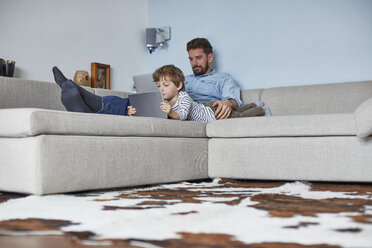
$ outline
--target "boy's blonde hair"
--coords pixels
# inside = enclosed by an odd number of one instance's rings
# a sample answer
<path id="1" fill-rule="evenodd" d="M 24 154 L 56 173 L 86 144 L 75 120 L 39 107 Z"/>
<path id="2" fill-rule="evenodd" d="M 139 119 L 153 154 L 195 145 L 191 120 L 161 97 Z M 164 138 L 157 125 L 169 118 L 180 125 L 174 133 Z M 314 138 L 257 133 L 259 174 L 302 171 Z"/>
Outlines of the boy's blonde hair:
<path id="1" fill-rule="evenodd" d="M 182 82 L 182 86 L 181 90 L 185 90 L 184 84 L 185 78 L 183 73 L 180 69 L 175 66 L 171 64 L 172 65 L 165 65 L 157 69 L 152 75 L 154 82 L 158 82 L 162 79 L 167 79 L 173 83 L 177 88 Z"/>

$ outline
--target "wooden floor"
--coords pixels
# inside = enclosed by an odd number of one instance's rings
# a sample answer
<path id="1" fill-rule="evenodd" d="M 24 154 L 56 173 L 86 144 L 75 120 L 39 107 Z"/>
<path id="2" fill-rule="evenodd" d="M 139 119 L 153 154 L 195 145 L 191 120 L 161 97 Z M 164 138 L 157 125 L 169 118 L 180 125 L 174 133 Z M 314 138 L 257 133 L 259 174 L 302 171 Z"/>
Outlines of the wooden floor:
<path id="1" fill-rule="evenodd" d="M 60 248 L 75 248 L 88 247 L 92 248 L 141 247 L 219 247 L 243 247 L 266 248 L 286 247 L 290 248 L 311 247 L 318 247 L 331 248 L 340 246 L 323 244 L 307 245 L 292 243 L 269 242 L 245 244 L 235 239 L 231 235 L 207 233 L 180 233 L 181 239 L 153 240 L 128 239 L 124 240 L 104 240 L 100 243 L 90 243 L 90 238 L 95 234 L 88 232 L 62 232 L 60 227 L 75 224 L 68 221 L 60 220 L 30 219 L 14 219 L 10 220 L 0 221 L 0 248 L 42 248 L 47 247 Z M 372 184 L 332 183 L 323 183 L 311 182 L 312 191 L 345 192 L 351 196 L 366 196 L 366 200 L 352 197 L 335 199 L 304 199 L 300 197 L 281 194 L 258 194 L 251 197 L 251 201 L 258 202 L 252 207 L 267 211 L 272 217 L 289 218 L 296 215 L 307 216 L 315 216 L 321 213 L 351 213 L 350 218 L 357 223 L 372 224 L 372 215 L 365 213 L 364 208 L 372 206 Z M 153 191 L 141 191 L 129 194 L 121 194 L 120 198 L 142 199 L 144 195 L 149 196 L 156 201 L 152 202 L 148 200 L 130 208 L 135 209 L 144 209 L 144 205 L 148 208 L 157 207 L 161 204 L 170 204 L 166 200 L 181 199 L 183 203 L 199 203 L 200 196 L 197 192 L 182 190 L 168 190 L 160 189 Z M 222 180 L 221 185 L 233 188 L 268 188 L 282 186 L 285 182 L 243 181 L 231 180 Z M 0 197 L 0 204 L 12 199 L 26 197 L 24 195 L 1 192 Z M 61 235 L 23 235 L 24 232 L 41 231 L 58 231 Z M 290 229 L 297 229 L 318 224 L 315 222 L 302 222 L 297 225 L 283 227 Z M 357 233 L 362 230 L 355 228 L 341 228 L 337 232 L 350 233 Z M 239 198 L 223 204 L 236 205 L 246 198 L 243 193 Z M 227 198 L 233 196 L 227 191 L 212 197 Z M 115 211 L 124 207 L 107 206 L 106 210 Z M 83 197 L 96 194 L 93 191 L 78 195 Z M 192 214 L 191 212 L 179 213 L 183 215 Z"/>

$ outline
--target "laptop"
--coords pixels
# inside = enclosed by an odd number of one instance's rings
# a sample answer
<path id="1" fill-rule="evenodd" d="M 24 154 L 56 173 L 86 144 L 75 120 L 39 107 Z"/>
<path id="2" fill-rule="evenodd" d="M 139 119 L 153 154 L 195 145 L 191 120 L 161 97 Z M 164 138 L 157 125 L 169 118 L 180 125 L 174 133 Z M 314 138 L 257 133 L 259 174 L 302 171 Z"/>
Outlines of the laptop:
<path id="1" fill-rule="evenodd" d="M 145 73 L 147 74 L 142 74 L 133 76 L 134 85 L 137 93 L 142 93 L 154 91 L 158 90 L 156 83 L 153 81 L 152 74 L 150 73 Z"/>
<path id="2" fill-rule="evenodd" d="M 164 100 L 161 91 L 157 90 L 155 91 L 143 93 L 133 94 L 128 95 L 129 101 L 131 106 L 132 106 L 136 109 L 136 113 L 134 116 L 148 117 L 167 118 L 167 114 L 160 109 L 161 102 L 165 101 Z"/>

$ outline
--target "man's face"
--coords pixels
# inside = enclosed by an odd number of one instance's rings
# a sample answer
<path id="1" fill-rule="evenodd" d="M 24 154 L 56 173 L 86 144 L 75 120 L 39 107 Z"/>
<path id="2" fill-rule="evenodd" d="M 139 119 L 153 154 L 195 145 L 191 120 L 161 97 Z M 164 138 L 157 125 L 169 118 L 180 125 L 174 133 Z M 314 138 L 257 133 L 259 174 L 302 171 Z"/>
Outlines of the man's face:
<path id="1" fill-rule="evenodd" d="M 211 63 L 213 59 L 213 54 L 211 53 L 207 55 L 202 48 L 198 48 L 196 49 L 190 49 L 188 52 L 190 63 L 192 67 L 193 71 L 196 76 L 210 73 L 211 71 Z"/>

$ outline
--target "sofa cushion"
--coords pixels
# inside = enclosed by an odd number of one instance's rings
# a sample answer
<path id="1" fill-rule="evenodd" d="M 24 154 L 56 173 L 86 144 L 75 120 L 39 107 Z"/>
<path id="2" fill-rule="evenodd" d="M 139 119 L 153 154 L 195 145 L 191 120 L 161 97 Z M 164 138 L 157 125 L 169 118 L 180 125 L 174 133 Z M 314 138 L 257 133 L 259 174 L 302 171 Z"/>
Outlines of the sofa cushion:
<path id="1" fill-rule="evenodd" d="M 0 109 L 0 136 L 5 137 L 18 137 L 33 136 L 43 134 L 78 135 L 103 136 L 128 136 L 167 137 L 206 137 L 205 130 L 206 123 L 181 121 L 166 119 L 147 117 L 133 117 L 113 115 L 80 113 L 63 111 L 39 109 L 27 108 L 20 108 L 18 109 Z"/>
<path id="2" fill-rule="evenodd" d="M 98 88 L 88 88 L 92 90 L 94 94 L 101 96 L 112 96 L 112 95 L 121 97 L 126 98 L 127 98 L 129 93 L 133 93 L 135 92 L 130 92 L 120 91 L 110 90 Z"/>
<path id="3" fill-rule="evenodd" d="M 229 137 L 233 138 L 240 137 L 277 137 L 281 136 L 285 137 L 300 136 L 344 136 L 355 135 L 355 126 L 353 114 L 325 114 L 321 115 L 310 115 L 257 117 L 233 119 L 220 120 L 212 122 L 207 125 L 207 137 Z"/>
<path id="4" fill-rule="evenodd" d="M 254 102 L 260 101 L 261 99 L 261 94 L 263 90 L 264 89 L 251 89 L 247 90 L 241 90 L 241 99 L 243 103 L 244 104 L 248 104 Z"/>
<path id="5" fill-rule="evenodd" d="M 61 94 L 61 90 L 59 86 L 55 83 L 44 82 L 20 79 L 14 78 L 0 77 L 0 108 L 39 108 L 59 110 L 65 110 L 65 109 L 60 100 Z"/>
<path id="6" fill-rule="evenodd" d="M 364 102 L 358 107 L 354 113 L 355 119 L 356 131 L 356 135 L 359 137 L 366 137 L 372 135 L 372 98 L 370 98 Z"/>
<path id="7" fill-rule="evenodd" d="M 273 88 L 266 89 L 262 91 L 261 99 L 270 109 L 273 115 L 291 115 L 314 114 L 339 113 L 353 113 L 359 105 L 372 96 L 372 81 L 366 81 L 364 82 L 338 83 L 315 85 L 297 86 Z"/>

